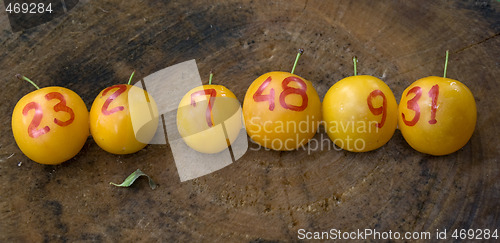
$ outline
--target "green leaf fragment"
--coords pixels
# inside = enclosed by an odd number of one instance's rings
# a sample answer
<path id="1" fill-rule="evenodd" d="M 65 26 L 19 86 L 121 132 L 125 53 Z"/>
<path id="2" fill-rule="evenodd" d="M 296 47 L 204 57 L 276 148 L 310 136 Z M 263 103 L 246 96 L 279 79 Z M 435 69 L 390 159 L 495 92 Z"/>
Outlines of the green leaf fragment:
<path id="1" fill-rule="evenodd" d="M 128 187 L 132 185 L 135 181 L 135 180 L 141 176 L 145 176 L 148 178 L 151 189 L 155 189 L 157 186 L 155 182 L 146 174 L 139 169 L 138 169 L 131 174 L 120 184 L 118 184 L 111 182 L 109 183 L 112 185 L 120 187 Z"/>

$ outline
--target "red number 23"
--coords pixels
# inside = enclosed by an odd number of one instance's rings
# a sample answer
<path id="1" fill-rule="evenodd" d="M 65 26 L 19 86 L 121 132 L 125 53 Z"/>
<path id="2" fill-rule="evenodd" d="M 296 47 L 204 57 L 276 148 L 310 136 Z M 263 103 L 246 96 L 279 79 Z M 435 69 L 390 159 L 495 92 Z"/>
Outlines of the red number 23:
<path id="1" fill-rule="evenodd" d="M 43 111 L 39 103 L 34 102 L 30 102 L 23 108 L 22 115 L 27 116 L 30 110 L 34 109 L 35 111 L 33 118 L 28 127 L 28 135 L 33 138 L 36 138 L 40 136 L 49 132 L 50 128 L 46 126 L 40 129 L 38 129 L 43 117 Z M 58 99 L 60 102 L 56 104 L 53 108 L 56 112 L 62 111 L 67 113 L 71 116 L 68 120 L 64 121 L 54 118 L 54 123 L 62 127 L 70 125 L 75 119 L 75 115 L 72 109 L 66 105 L 66 99 L 61 93 L 57 92 L 52 92 L 45 95 L 45 99 L 49 101 L 53 99 Z"/>

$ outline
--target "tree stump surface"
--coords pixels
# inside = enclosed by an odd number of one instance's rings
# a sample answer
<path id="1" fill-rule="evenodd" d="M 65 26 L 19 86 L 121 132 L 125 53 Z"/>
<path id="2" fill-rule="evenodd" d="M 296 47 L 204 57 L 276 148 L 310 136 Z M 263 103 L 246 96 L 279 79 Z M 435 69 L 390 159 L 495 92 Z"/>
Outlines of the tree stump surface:
<path id="1" fill-rule="evenodd" d="M 298 240 L 298 229 L 313 231 L 372 229 L 382 232 L 431 232 L 434 241 L 436 229 L 451 231 L 455 229 L 500 229 L 500 168 L 499 164 L 500 80 L 500 3 L 496 1 L 262 1 L 256 0 L 214 1 L 111 1 L 81 1 L 68 12 L 44 24 L 23 31 L 11 32 L 7 18 L 0 19 L 3 30 L 0 34 L 0 68 L 2 75 L 0 149 L 0 241 L 4 242 L 129 241 L 173 240 L 180 241 L 233 241 Z M 73 159 L 57 166 L 40 165 L 25 157 L 15 143 L 10 124 L 13 108 L 20 98 L 34 89 L 31 85 L 17 80 L 13 75 L 20 73 L 33 79 L 40 87 L 62 86 L 79 93 L 89 109 L 97 94 L 106 87 L 126 82 L 133 69 L 139 79 L 166 67 L 191 59 L 196 59 L 202 79 L 207 82 L 210 69 L 216 72 L 214 81 L 231 89 L 241 103 L 251 82 L 262 74 L 272 71 L 290 71 L 298 48 L 306 49 L 294 73 L 312 82 L 321 99 L 334 83 L 353 74 L 351 57 L 358 56 L 358 73 L 379 77 L 389 85 L 399 102 L 403 90 L 417 79 L 433 75 L 442 76 L 445 50 L 451 50 L 447 77 L 464 82 L 476 97 L 478 112 L 477 128 L 468 144 L 453 154 L 437 157 L 419 153 L 408 146 L 398 129 L 388 144 L 373 152 L 357 153 L 328 149 L 284 152 L 255 150 L 255 145 L 238 161 L 214 173 L 186 182 L 180 182 L 169 145 L 150 145 L 135 154 L 118 156 L 105 152 L 89 137 L 82 151 Z M 112 187 L 108 182 L 120 182 L 138 168 L 151 176 L 160 186 L 152 191 L 144 178 L 129 188 Z M 331 143 L 322 129 L 315 138 L 326 146 Z"/>

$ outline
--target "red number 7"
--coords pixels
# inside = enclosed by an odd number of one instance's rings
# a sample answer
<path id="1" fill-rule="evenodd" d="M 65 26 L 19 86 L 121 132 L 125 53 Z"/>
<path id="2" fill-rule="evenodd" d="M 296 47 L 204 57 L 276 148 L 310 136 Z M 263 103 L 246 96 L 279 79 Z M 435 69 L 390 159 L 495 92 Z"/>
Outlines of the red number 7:
<path id="1" fill-rule="evenodd" d="M 195 98 L 198 96 L 208 95 L 210 96 L 206 112 L 206 118 L 208 126 L 211 127 L 214 125 L 212 113 L 212 109 L 214 104 L 217 93 L 215 89 L 205 89 L 192 93 L 191 96 L 191 105 L 196 108 L 196 103 Z"/>

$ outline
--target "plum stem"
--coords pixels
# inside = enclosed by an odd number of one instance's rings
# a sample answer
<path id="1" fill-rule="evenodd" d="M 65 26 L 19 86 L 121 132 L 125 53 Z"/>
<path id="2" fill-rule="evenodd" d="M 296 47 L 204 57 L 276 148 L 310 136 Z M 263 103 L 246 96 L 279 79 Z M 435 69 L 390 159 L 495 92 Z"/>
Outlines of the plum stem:
<path id="1" fill-rule="evenodd" d="M 16 74 L 18 75 L 15 75 L 18 79 L 26 81 L 32 84 L 37 90 L 40 89 L 39 86 L 38 86 L 32 81 L 28 78 L 20 74 Z"/>
<path id="2" fill-rule="evenodd" d="M 211 69 L 209 79 L 209 85 L 211 85 L 213 77 L 213 72 Z"/>
<path id="3" fill-rule="evenodd" d="M 357 64 L 358 60 L 356 56 L 354 56 L 352 60 L 353 60 L 354 68 L 354 76 L 358 75 L 357 74 Z"/>
<path id="4" fill-rule="evenodd" d="M 131 75 L 127 84 L 130 85 L 130 84 L 135 73 L 135 70 L 134 70 Z"/>
<path id="5" fill-rule="evenodd" d="M 443 78 L 446 78 L 447 68 L 448 64 L 449 50 L 446 50 L 446 55 L 445 60 L 444 71 Z"/>
<path id="6" fill-rule="evenodd" d="M 299 59 L 302 54 L 303 54 L 304 50 L 305 49 L 300 48 L 298 51 L 300 51 L 297 54 L 293 67 L 291 71 L 291 74 L 294 74 L 295 69 Z"/>

